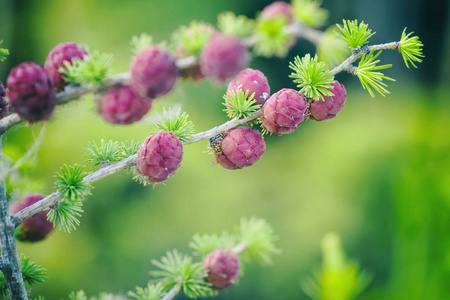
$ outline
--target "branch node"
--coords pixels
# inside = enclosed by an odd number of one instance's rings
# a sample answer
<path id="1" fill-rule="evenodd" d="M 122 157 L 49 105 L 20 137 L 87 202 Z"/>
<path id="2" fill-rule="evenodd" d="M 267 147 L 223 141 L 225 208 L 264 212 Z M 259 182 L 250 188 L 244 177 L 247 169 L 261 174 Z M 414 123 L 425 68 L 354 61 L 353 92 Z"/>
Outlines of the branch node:
<path id="1" fill-rule="evenodd" d="M 357 75 L 356 74 L 358 68 L 352 65 L 350 65 L 346 67 L 345 66 L 344 70 L 349 73 L 353 75 Z"/>
<path id="2" fill-rule="evenodd" d="M 100 169 L 104 168 L 111 165 L 112 164 L 108 161 L 102 161 L 100 164 Z"/>

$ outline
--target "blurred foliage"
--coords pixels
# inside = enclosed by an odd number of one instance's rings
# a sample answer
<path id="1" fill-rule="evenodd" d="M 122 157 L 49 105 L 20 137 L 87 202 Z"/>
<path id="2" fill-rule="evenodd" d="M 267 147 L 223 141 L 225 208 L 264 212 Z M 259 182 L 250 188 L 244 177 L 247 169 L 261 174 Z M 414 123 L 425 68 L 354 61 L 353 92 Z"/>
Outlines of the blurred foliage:
<path id="1" fill-rule="evenodd" d="M 450 158 L 448 89 L 432 89 L 418 85 L 415 77 L 427 82 L 445 81 L 445 68 L 439 68 L 436 62 L 441 60 L 448 65 L 448 54 L 438 47 L 446 42 L 441 36 L 445 27 L 437 18 L 447 11 L 438 2 L 422 7 L 416 3 L 407 4 L 424 14 L 432 10 L 437 13 L 428 24 L 406 10 L 394 17 L 387 1 L 334 2 L 324 1 L 323 7 L 329 9 L 331 23 L 358 17 L 378 32 L 373 43 L 397 40 L 405 25 L 421 37 L 428 55 L 419 69 L 407 69 L 398 53 L 385 54 L 387 62 L 394 65 L 391 73 L 398 81 L 390 87 L 390 96 L 370 99 L 354 77 L 350 82 L 347 75 L 338 75 L 337 79 L 347 84 L 348 100 L 343 111 L 332 121 L 304 123 L 295 133 L 283 137 L 266 136 L 267 151 L 256 165 L 242 170 L 230 171 L 214 165 L 214 157 L 206 155 L 207 141 L 186 146 L 180 170 L 162 186 L 143 188 L 123 172 L 96 183 L 95 188 L 84 204 L 80 228 L 69 235 L 56 231 L 40 244 L 19 244 L 19 250 L 48 270 L 48 281 L 32 289 L 32 297 L 43 296 L 47 299 L 65 298 L 70 292 L 83 289 L 91 296 L 101 292 L 122 293 L 147 284 L 151 259 L 159 258 L 169 249 L 177 248 L 184 252 L 193 233 L 213 233 L 232 226 L 242 217 L 256 216 L 266 219 L 279 237 L 277 245 L 283 252 L 274 258 L 274 264 L 263 269 L 257 264 L 249 264 L 239 285 L 215 299 L 285 299 L 308 299 L 299 284 L 320 261 L 320 238 L 329 231 L 338 231 L 349 257 L 359 261 L 362 268 L 373 275 L 373 281 L 358 299 L 443 299 L 450 294 L 450 238 L 447 233 L 450 226 Z M 167 39 L 173 30 L 195 19 L 214 23 L 219 13 L 229 11 L 251 17 L 271 1 L 141 1 L 104 0 L 56 1 L 6 0 L 0 11 L 0 37 L 12 54 L 1 65 L 0 78 L 3 82 L 12 64 L 33 60 L 43 63 L 49 50 L 59 42 L 70 41 L 85 43 L 92 48 L 114 54 L 113 73 L 127 71 L 130 60 L 128 40 L 134 35 L 147 32 L 158 41 Z M 83 149 L 90 140 L 143 141 L 152 129 L 149 125 L 164 106 L 179 107 L 188 113 L 198 132 L 227 121 L 221 102 L 226 86 L 203 81 L 196 84 L 180 80 L 172 93 L 156 102 L 149 117 L 139 124 L 121 127 L 106 124 L 96 114 L 92 96 L 85 97 L 82 101 L 58 107 L 54 118 L 48 122 L 46 135 L 38 154 L 38 163 L 24 174 L 42 184 L 34 184 L 37 192 L 53 193 L 54 174 L 64 164 L 84 164 Z M 256 58 L 250 66 L 266 73 L 273 93 L 284 87 L 296 87 L 289 79 L 288 61 L 315 49 L 300 41 L 285 60 Z M 18 157 L 29 149 L 32 133 L 41 125 L 20 125 L 4 136 L 4 144 L 10 157 Z M 396 6 L 408 5 L 400 1 Z"/>
<path id="2" fill-rule="evenodd" d="M 304 281 L 302 285 L 303 290 L 313 299 L 322 300 L 351 300 L 356 298 L 367 286 L 370 281 L 370 276 L 365 272 L 360 270 L 358 263 L 348 260 L 342 248 L 340 236 L 335 233 L 328 233 L 323 237 L 321 245 L 322 249 L 323 262 L 321 268 L 315 271 L 313 276 Z"/>

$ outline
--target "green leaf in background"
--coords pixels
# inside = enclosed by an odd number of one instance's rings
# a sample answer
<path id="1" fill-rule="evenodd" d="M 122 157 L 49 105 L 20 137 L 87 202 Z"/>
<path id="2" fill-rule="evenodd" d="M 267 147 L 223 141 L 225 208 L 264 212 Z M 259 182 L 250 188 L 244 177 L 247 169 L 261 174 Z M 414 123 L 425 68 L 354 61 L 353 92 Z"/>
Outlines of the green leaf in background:
<path id="1" fill-rule="evenodd" d="M 295 37 L 285 31 L 284 29 L 288 22 L 284 17 L 278 17 L 280 18 L 268 19 L 258 19 L 256 28 L 254 36 L 255 42 L 253 50 L 257 55 L 267 57 L 285 57 L 287 54 L 291 45 L 295 41 Z"/>
<path id="2" fill-rule="evenodd" d="M 0 48 L 0 62 L 4 62 L 2 61 L 6 60 L 6 55 L 9 55 L 10 54 L 8 49 Z M 0 44 L 2 44 L 3 40 L 0 40 Z"/>
<path id="3" fill-rule="evenodd" d="M 340 238 L 336 233 L 329 233 L 322 238 L 322 247 L 323 263 L 321 268 L 316 272 L 314 276 L 302 282 L 302 287 L 305 292 L 311 299 L 330 300 L 353 300 L 367 287 L 371 279 L 369 275 L 360 269 L 357 263 L 347 260 L 342 248 Z"/>
<path id="4" fill-rule="evenodd" d="M 292 0 L 292 7 L 294 15 L 297 18 L 307 25 L 316 28 L 325 25 L 329 15 L 329 12 L 325 9 L 321 8 L 322 2 L 321 0 Z"/>
<path id="5" fill-rule="evenodd" d="M 218 15 L 218 19 L 217 26 L 219 30 L 224 33 L 236 35 L 242 38 L 246 37 L 252 34 L 255 30 L 256 24 L 254 20 L 250 19 L 243 15 L 236 15 L 232 12 L 224 12 Z"/>

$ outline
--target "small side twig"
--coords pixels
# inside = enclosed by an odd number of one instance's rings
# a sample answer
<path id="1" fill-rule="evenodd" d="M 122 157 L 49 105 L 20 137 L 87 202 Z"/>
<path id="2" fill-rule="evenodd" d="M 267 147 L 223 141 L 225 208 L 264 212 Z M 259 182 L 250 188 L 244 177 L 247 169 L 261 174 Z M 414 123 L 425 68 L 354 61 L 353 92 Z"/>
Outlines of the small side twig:
<path id="1" fill-rule="evenodd" d="M 241 253 L 247 250 L 248 249 L 248 245 L 247 244 L 242 242 L 243 243 L 240 243 L 233 248 L 232 251 L 233 252 L 237 254 Z"/>
<path id="2" fill-rule="evenodd" d="M 16 162 L 12 167 L 8 168 L 7 167 L 0 171 L 0 181 L 2 181 L 10 174 L 21 167 L 24 162 L 28 159 L 35 155 L 41 143 L 44 136 L 45 130 L 45 125 L 41 130 L 38 137 L 35 141 L 35 142 L 25 154 L 19 159 Z"/>
<path id="3" fill-rule="evenodd" d="M 389 43 L 381 44 L 369 46 L 365 46 L 357 49 L 359 51 L 352 50 L 352 55 L 349 57 L 343 62 L 338 66 L 331 70 L 332 75 L 335 75 L 345 70 L 345 68 L 349 66 L 364 55 L 370 53 L 371 51 L 390 50 L 398 50 L 400 45 L 399 42 L 393 42 Z"/>
<path id="4" fill-rule="evenodd" d="M 181 288 L 180 285 L 177 285 L 171 289 L 161 300 L 170 300 L 172 299 L 177 295 Z"/>

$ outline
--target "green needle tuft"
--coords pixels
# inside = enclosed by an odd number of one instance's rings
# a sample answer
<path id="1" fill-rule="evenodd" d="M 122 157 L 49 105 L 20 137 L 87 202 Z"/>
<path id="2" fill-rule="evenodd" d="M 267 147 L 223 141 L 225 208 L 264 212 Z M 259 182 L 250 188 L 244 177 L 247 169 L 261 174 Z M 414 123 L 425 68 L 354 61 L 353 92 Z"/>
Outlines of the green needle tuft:
<path id="1" fill-rule="evenodd" d="M 92 193 L 90 191 L 92 187 L 88 182 L 83 181 L 84 177 L 89 174 L 83 170 L 85 168 L 77 164 L 70 166 L 64 165 L 61 169 L 61 173 L 58 173 L 54 176 L 58 179 L 55 184 L 55 187 L 57 191 L 61 192 L 62 196 L 66 199 L 73 202 L 82 200 L 86 196 L 90 195 Z"/>
<path id="2" fill-rule="evenodd" d="M 8 49 L 0 48 L 0 62 L 4 62 L 2 61 L 6 60 L 6 55 L 9 55 L 10 54 Z M 3 40 L 0 40 L 0 44 L 2 44 Z"/>
<path id="3" fill-rule="evenodd" d="M 280 250 L 276 248 L 274 243 L 277 239 L 271 226 L 263 219 L 252 218 L 250 219 L 241 219 L 241 223 L 236 229 L 237 240 L 241 243 L 245 244 L 248 248 L 241 255 L 253 257 L 263 265 L 267 265 L 272 263 L 271 255 L 280 253 Z"/>
<path id="4" fill-rule="evenodd" d="M 231 250 L 236 244 L 236 236 L 228 234 L 225 230 L 220 237 L 216 234 L 206 235 L 208 234 L 201 235 L 197 234 L 193 236 L 192 241 L 188 246 L 194 249 L 195 253 L 200 255 L 205 258 L 209 253 L 215 249 L 222 248 L 227 248 Z"/>
<path id="5" fill-rule="evenodd" d="M 189 115 L 185 112 L 178 111 L 174 113 L 170 113 L 170 109 L 168 112 L 164 107 L 163 111 L 163 115 L 160 122 L 154 124 L 154 127 L 162 131 L 171 132 L 181 140 L 179 141 L 185 142 L 189 141 L 189 136 L 194 133 L 194 126 L 192 122 L 188 120 Z"/>
<path id="6" fill-rule="evenodd" d="M 319 62 L 317 54 L 312 59 L 309 53 L 302 58 L 296 56 L 293 64 L 291 61 L 289 67 L 296 73 L 292 73 L 289 77 L 294 78 L 293 82 L 296 83 L 298 88 L 301 88 L 300 92 L 301 92 L 307 97 L 316 100 L 324 100 L 323 96 L 333 96 L 333 93 L 328 90 L 332 89 L 331 83 L 334 81 L 334 77 L 329 70 L 328 70 L 323 62 Z"/>
<path id="7" fill-rule="evenodd" d="M 137 300 L 160 300 L 167 293 L 165 292 L 164 291 L 163 286 L 161 282 L 156 283 L 158 284 L 152 284 L 148 283 L 147 287 L 144 288 L 140 287 L 136 287 L 136 291 L 134 292 L 132 291 L 128 292 L 128 296 L 132 299 Z"/>
<path id="8" fill-rule="evenodd" d="M 21 255 L 20 262 L 22 274 L 24 281 L 31 286 L 44 282 L 48 277 L 47 276 L 47 271 L 46 269 L 41 267 L 35 263 L 31 261 L 27 256 Z"/>
<path id="9" fill-rule="evenodd" d="M 114 61 L 113 54 L 100 53 L 99 51 L 94 51 L 91 55 L 84 57 L 84 60 L 77 58 L 71 62 L 67 61 L 64 62 L 64 67 L 59 68 L 59 72 L 63 75 L 63 79 L 67 82 L 72 83 L 83 84 L 90 83 L 94 84 L 99 85 L 109 76 L 111 66 Z"/>
<path id="10" fill-rule="evenodd" d="M 248 89 L 245 93 L 241 90 L 231 91 L 231 98 L 224 94 L 223 98 L 225 101 L 223 105 L 227 107 L 224 111 L 227 112 L 228 117 L 233 118 L 244 118 L 250 115 L 261 107 L 261 105 L 257 104 L 254 98 L 254 92 L 250 97 Z"/>
<path id="11" fill-rule="evenodd" d="M 84 211 L 83 212 L 82 206 L 82 202 L 78 201 L 72 202 L 67 200 L 63 200 L 58 203 L 58 207 L 50 210 L 47 215 L 47 220 L 53 223 L 54 227 L 58 226 L 60 231 L 61 230 L 66 233 L 70 233 L 72 230 L 76 230 L 80 223 L 79 219 Z"/>
<path id="12" fill-rule="evenodd" d="M 218 15 L 218 19 L 217 26 L 220 31 L 224 33 L 231 34 L 238 36 L 242 38 L 251 35 L 255 31 L 256 25 L 255 21 L 250 19 L 243 15 L 236 16 L 233 12 L 225 12 Z"/>
<path id="13" fill-rule="evenodd" d="M 183 56 L 198 55 L 201 51 L 204 45 L 207 43 L 214 31 L 214 27 L 208 23 L 196 21 L 192 21 L 188 26 L 182 26 L 177 29 L 172 35 L 172 40 L 175 48 L 177 52 Z"/>
<path id="14" fill-rule="evenodd" d="M 376 55 L 373 55 L 374 51 L 363 55 L 355 72 L 355 75 L 357 75 L 364 89 L 368 91 L 372 98 L 375 97 L 372 88 L 380 94 L 380 95 L 385 96 L 385 94 L 389 94 L 389 91 L 386 89 L 387 85 L 383 81 L 383 79 L 392 81 L 396 81 L 391 78 L 386 76 L 382 73 L 378 71 L 389 68 L 393 65 L 390 64 L 377 66 L 376 64 L 380 62 L 380 60 L 375 60 L 381 53 L 383 51 L 379 51 Z"/>
<path id="15" fill-rule="evenodd" d="M 284 29 L 288 22 L 284 17 L 278 17 L 280 18 L 268 19 L 259 19 L 257 22 L 257 26 L 255 32 L 255 42 L 253 50 L 257 55 L 266 57 L 270 57 L 274 56 L 279 57 L 285 57 L 289 51 L 289 47 L 292 42 L 294 37 L 290 34 L 286 33 Z"/>
<path id="16" fill-rule="evenodd" d="M 323 26 L 326 22 L 328 18 L 329 12 L 321 7 L 323 1 L 317 0 L 292 0 L 292 7 L 294 15 L 304 23 L 307 25 L 315 28 Z"/>
<path id="17" fill-rule="evenodd" d="M 205 297 L 213 295 L 213 290 L 210 283 L 206 282 L 203 278 L 207 277 L 207 272 L 201 263 L 196 263 L 192 262 L 192 257 L 180 253 L 176 250 L 168 251 L 165 257 L 161 258 L 162 261 L 152 260 L 152 264 L 156 266 L 159 270 L 149 272 L 159 280 L 161 280 L 164 290 L 167 291 L 175 287 L 181 288 L 186 296 L 190 298 Z"/>
<path id="18" fill-rule="evenodd" d="M 368 43 L 368 39 L 376 33 L 374 31 L 372 34 L 372 30 L 367 27 L 369 26 L 362 21 L 362 22 L 358 24 L 358 20 L 355 19 L 354 21 L 347 20 L 343 20 L 343 26 L 336 24 L 340 32 L 335 32 L 338 36 L 345 40 L 350 48 L 355 49 L 360 47 Z"/>
<path id="19" fill-rule="evenodd" d="M 424 56 L 422 50 L 423 45 L 417 36 L 409 37 L 413 32 L 406 34 L 406 27 L 402 34 L 400 42 L 399 51 L 401 53 L 405 63 L 408 68 L 409 68 L 408 62 L 416 68 L 418 67 L 413 63 L 416 62 L 421 63 L 422 59 L 419 58 Z"/>
<path id="20" fill-rule="evenodd" d="M 88 142 L 88 145 L 85 149 L 86 154 L 84 155 L 88 157 L 86 161 L 95 165 L 93 166 L 101 165 L 102 163 L 109 162 L 107 163 L 115 162 L 120 160 L 120 148 L 118 142 L 110 140 L 111 141 L 105 142 L 102 138 L 100 146 L 99 146 L 93 141 Z"/>
<path id="21" fill-rule="evenodd" d="M 152 36 L 145 33 L 143 33 L 139 36 L 133 36 L 130 42 L 131 50 L 132 54 L 135 55 L 144 49 L 152 45 L 153 41 L 153 37 Z"/>

